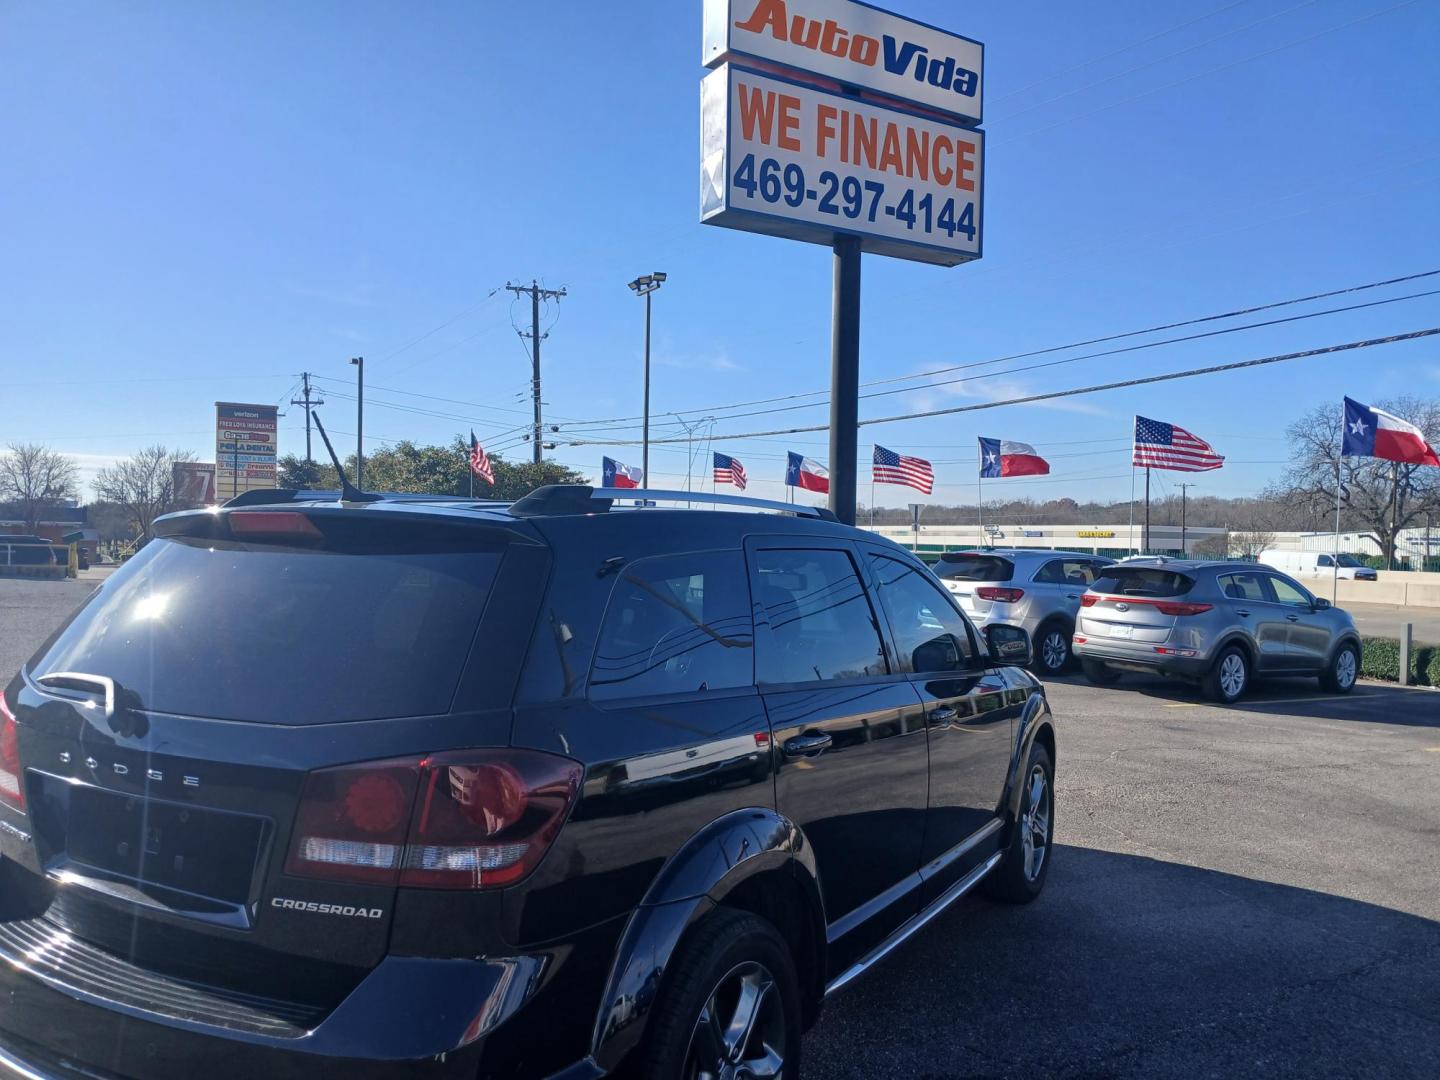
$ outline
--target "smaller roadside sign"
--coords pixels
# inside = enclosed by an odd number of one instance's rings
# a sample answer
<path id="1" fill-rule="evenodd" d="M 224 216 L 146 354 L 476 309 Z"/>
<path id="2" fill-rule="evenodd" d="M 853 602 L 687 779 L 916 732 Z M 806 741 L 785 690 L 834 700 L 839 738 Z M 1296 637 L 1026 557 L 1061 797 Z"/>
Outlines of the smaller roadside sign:
<path id="1" fill-rule="evenodd" d="M 831 88 L 856 87 L 955 116 L 977 125 L 982 119 L 984 46 L 977 41 L 853 0 L 705 0 L 702 62 L 709 68 L 734 59 L 753 58 L 824 76 L 841 84 Z"/>

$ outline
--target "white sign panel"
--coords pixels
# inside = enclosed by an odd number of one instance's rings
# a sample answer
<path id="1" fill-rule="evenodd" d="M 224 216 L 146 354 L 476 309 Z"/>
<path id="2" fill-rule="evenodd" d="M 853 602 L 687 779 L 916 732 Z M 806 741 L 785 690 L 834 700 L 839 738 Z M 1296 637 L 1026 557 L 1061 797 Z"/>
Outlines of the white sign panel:
<path id="1" fill-rule="evenodd" d="M 949 266 L 982 256 L 982 193 L 984 133 L 964 126 L 835 94 L 730 64 L 709 73 L 702 82 L 701 222 L 829 245 L 838 233 L 861 236 L 863 251 Z"/>
<path id="2" fill-rule="evenodd" d="M 731 59 L 753 57 L 832 78 L 844 86 L 860 88 L 955 115 L 976 124 L 982 120 L 983 44 L 853 0 L 705 0 L 703 62 L 712 67 Z"/>

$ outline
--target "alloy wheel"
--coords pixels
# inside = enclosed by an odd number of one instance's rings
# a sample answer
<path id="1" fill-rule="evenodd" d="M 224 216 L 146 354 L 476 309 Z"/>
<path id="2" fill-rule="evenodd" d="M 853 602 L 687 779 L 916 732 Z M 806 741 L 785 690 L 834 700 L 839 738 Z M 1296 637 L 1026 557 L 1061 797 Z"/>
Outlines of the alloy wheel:
<path id="1" fill-rule="evenodd" d="M 770 971 L 755 961 L 737 965 L 718 982 L 704 1004 L 692 1033 L 683 1075 L 690 1080 L 763 1080 L 782 1076 L 785 1065 L 785 1014 L 780 989 Z"/>
<path id="2" fill-rule="evenodd" d="M 1244 658 L 1240 654 L 1232 652 L 1224 657 L 1221 663 L 1219 678 L 1220 685 L 1227 698 L 1232 699 L 1237 698 L 1244 690 L 1247 676 Z"/>
<path id="3" fill-rule="evenodd" d="M 1031 771 L 1027 791 L 1026 806 L 1020 822 L 1024 862 L 1024 870 L 1027 880 L 1035 881 L 1040 873 L 1047 853 L 1050 833 L 1050 814 L 1051 810 L 1047 777 L 1044 769 L 1038 763 Z"/>
<path id="4" fill-rule="evenodd" d="M 1042 661 L 1048 671 L 1057 672 L 1063 668 L 1068 659 L 1069 653 L 1069 647 L 1068 638 L 1058 630 L 1050 630 L 1042 640 L 1041 649 Z"/>
<path id="5" fill-rule="evenodd" d="M 1356 655 L 1351 648 L 1343 648 L 1340 653 L 1336 662 L 1335 678 L 1338 685 L 1342 690 L 1349 690 L 1356 681 L 1358 673 Z"/>

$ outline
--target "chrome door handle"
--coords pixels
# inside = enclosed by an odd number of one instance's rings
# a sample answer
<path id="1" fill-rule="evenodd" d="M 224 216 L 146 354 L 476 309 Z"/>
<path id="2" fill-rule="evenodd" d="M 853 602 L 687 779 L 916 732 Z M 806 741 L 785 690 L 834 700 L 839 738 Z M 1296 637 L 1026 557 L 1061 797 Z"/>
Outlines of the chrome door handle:
<path id="1" fill-rule="evenodd" d="M 789 738 L 784 743 L 782 748 L 786 757 L 795 758 L 813 757 L 829 749 L 833 741 L 831 736 L 827 733 L 808 733 Z"/>
<path id="2" fill-rule="evenodd" d="M 943 706 L 933 710 L 927 714 L 927 720 L 931 726 L 947 726 L 960 715 L 956 709 L 947 706 Z"/>

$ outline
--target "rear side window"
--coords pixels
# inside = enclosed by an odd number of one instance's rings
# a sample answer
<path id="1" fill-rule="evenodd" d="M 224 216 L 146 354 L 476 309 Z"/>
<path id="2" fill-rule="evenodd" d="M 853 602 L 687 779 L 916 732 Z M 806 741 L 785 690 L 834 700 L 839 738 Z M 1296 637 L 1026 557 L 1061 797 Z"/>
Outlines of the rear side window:
<path id="1" fill-rule="evenodd" d="M 1095 592 L 1128 596 L 1151 597 L 1172 597 L 1187 594 L 1194 585 L 1194 580 L 1179 572 L 1155 568 L 1111 566 L 1103 569 L 1091 587 Z"/>
<path id="2" fill-rule="evenodd" d="M 1034 581 L 1038 583 L 1066 584 L 1087 587 L 1095 581 L 1098 571 L 1097 565 L 1091 560 L 1081 559 L 1057 559 L 1047 563 L 1034 575 Z"/>
<path id="3" fill-rule="evenodd" d="M 1233 599 L 1260 602 L 1269 602 L 1270 598 L 1265 589 L 1262 578 L 1267 575 L 1251 572 L 1241 572 L 1221 576 L 1218 580 L 1222 593 L 1228 598 Z"/>
<path id="4" fill-rule="evenodd" d="M 414 528 L 390 538 L 367 534 L 363 555 L 353 550 L 302 549 L 222 540 L 156 539 L 115 574 L 31 667 L 36 674 L 69 671 L 114 678 L 141 708 L 207 718 L 299 725 L 444 713 L 449 709 L 501 558 L 499 551 L 464 550 L 468 543 L 416 537 Z"/>
<path id="5" fill-rule="evenodd" d="M 591 698 L 606 699 L 677 694 L 754 685 L 753 628 L 744 560 L 739 551 L 698 553 L 641 560 L 627 567 L 616 584 L 601 631 L 590 680 Z"/>
<path id="6" fill-rule="evenodd" d="M 1013 580 L 1014 565 L 1009 559 L 999 556 L 983 554 L 947 553 L 934 565 L 933 570 L 937 577 L 946 580 L 997 582 Z"/>
<path id="7" fill-rule="evenodd" d="M 756 672 L 762 683 L 798 683 L 888 674 L 878 625 L 850 556 L 841 550 L 763 550 L 756 553 L 757 601 L 769 620 L 769 637 L 761 643 Z"/>

